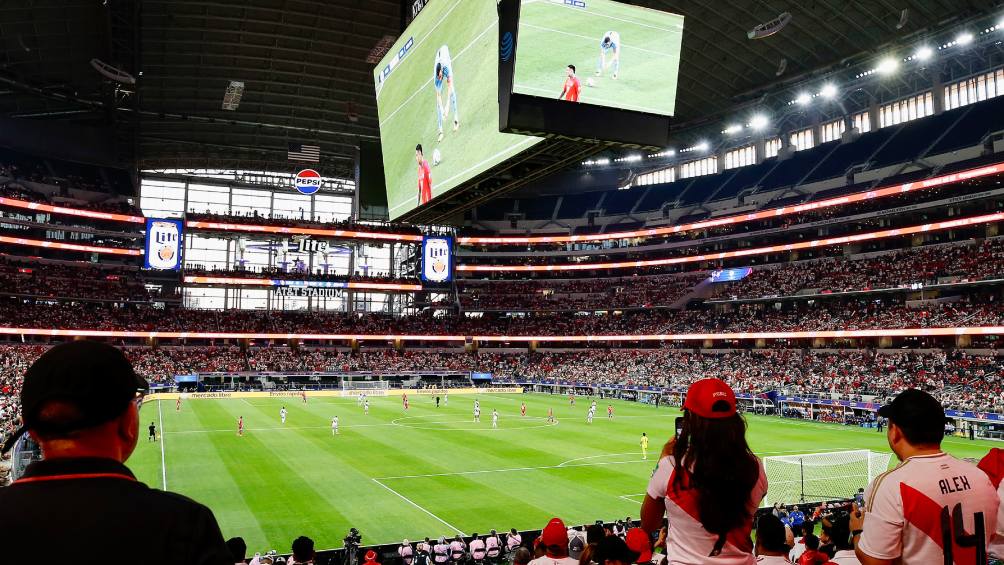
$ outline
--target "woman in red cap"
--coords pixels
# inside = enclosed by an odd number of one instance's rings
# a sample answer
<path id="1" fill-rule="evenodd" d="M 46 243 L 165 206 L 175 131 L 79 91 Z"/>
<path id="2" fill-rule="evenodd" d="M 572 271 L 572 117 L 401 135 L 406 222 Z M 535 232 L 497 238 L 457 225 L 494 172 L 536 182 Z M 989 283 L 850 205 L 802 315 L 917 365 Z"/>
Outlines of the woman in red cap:
<path id="1" fill-rule="evenodd" d="M 365 561 L 365 565 L 381 565 L 377 560 L 377 553 L 371 549 L 366 552 L 364 556 Z"/>
<path id="2" fill-rule="evenodd" d="M 696 564 L 751 565 L 755 562 L 751 537 L 753 515 L 767 491 L 767 482 L 762 463 L 751 451 L 745 437 L 746 423 L 737 412 L 735 394 L 722 380 L 709 378 L 694 382 L 689 389 L 684 404 L 683 424 L 678 437 L 670 440 L 665 446 L 658 466 L 650 481 L 642 508 L 642 527 L 651 533 L 660 529 L 664 515 L 668 514 L 667 560 L 672 565 Z"/>

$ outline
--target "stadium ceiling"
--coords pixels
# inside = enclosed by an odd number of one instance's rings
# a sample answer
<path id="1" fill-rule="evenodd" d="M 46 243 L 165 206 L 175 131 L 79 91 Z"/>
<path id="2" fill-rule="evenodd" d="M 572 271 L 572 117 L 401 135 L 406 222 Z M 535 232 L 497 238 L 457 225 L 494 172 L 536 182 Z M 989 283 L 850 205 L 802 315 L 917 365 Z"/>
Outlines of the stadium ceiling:
<path id="1" fill-rule="evenodd" d="M 322 174 L 351 176 L 357 139 L 378 136 L 371 53 L 387 37 L 398 36 L 412 0 L 8 0 L 0 4 L 0 116 L 44 120 L 63 120 L 115 128 L 121 161 L 142 168 L 238 168 L 288 171 L 297 167 L 286 159 L 287 143 L 320 144 Z M 783 2 L 764 0 L 633 0 L 632 4 L 684 14 L 686 21 L 677 106 L 677 128 L 707 123 L 783 81 L 792 81 L 877 53 L 888 43 L 995 10 L 1002 2 L 989 0 L 804 0 Z M 777 34 L 761 40 L 747 40 L 746 32 L 786 11 L 793 15 L 790 24 Z M 93 57 L 135 76 L 135 86 L 105 80 L 89 63 Z M 222 110 L 224 94 L 231 81 L 243 82 L 245 89 L 237 111 Z M 546 157 L 533 166 L 548 167 Z M 899 29 L 904 8 L 909 14 Z"/>

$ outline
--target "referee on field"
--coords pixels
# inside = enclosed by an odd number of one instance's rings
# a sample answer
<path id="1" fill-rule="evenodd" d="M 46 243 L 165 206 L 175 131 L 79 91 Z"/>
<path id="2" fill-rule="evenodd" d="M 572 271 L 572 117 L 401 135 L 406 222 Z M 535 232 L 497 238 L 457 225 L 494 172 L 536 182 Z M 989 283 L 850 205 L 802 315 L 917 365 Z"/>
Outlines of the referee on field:
<path id="1" fill-rule="evenodd" d="M 140 436 L 139 407 L 148 382 L 136 374 L 123 353 L 113 346 L 91 341 L 74 341 L 50 348 L 26 371 L 21 396 L 22 426 L 1 448 L 5 453 L 26 431 L 40 445 L 45 459 L 29 465 L 23 477 L 0 492 L 0 546 L 4 548 L 32 548 L 43 553 L 34 557 L 48 563 L 101 564 L 111 562 L 154 564 L 222 565 L 233 563 L 214 516 L 208 508 L 177 494 L 154 490 L 139 482 L 123 463 L 130 457 Z"/>

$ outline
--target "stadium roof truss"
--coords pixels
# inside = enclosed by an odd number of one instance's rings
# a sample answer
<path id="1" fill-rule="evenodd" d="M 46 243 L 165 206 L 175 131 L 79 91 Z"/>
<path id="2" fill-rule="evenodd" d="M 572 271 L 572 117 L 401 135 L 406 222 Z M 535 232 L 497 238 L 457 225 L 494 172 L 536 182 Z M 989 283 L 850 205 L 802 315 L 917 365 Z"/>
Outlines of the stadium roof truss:
<path id="1" fill-rule="evenodd" d="M 211 0 L 195 2 L 172 0 L 11 0 L 0 5 L 0 116 L 73 121 L 115 128 L 123 162 L 143 168 L 234 168 L 288 171 L 296 167 L 286 157 L 287 142 L 321 145 L 320 171 L 327 176 L 352 176 L 357 140 L 379 135 L 372 75 L 371 50 L 399 34 L 412 0 Z M 684 14 L 686 21 L 677 105 L 677 124 L 682 127 L 718 120 L 731 109 L 779 87 L 874 56 L 891 43 L 995 10 L 1002 2 L 993 0 L 812 0 L 782 3 L 763 0 L 632 0 L 634 4 Z M 745 34 L 756 25 L 774 19 L 782 11 L 792 12 L 792 21 L 776 35 L 749 41 Z M 94 57 L 135 76 L 137 85 L 113 83 L 88 64 Z M 231 80 L 245 83 L 239 107 L 231 112 L 221 105 Z M 563 154 L 535 159 L 534 166 L 547 167 L 568 159 L 568 148 L 557 148 Z M 905 24 L 898 29 L 903 9 L 909 10 Z"/>

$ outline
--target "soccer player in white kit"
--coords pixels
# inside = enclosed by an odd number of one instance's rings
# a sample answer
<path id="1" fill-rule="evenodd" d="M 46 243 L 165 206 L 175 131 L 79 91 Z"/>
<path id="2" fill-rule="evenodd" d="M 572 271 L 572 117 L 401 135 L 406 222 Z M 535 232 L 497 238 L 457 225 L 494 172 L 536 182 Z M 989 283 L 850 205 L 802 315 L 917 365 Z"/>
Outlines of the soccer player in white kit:
<path id="1" fill-rule="evenodd" d="M 444 45 L 437 50 L 434 65 L 433 82 L 436 93 L 438 135 L 437 140 L 441 142 L 444 136 L 443 131 L 443 119 L 449 117 L 451 107 L 453 112 L 453 131 L 457 131 L 460 125 L 452 62 L 448 46 Z"/>
<path id="2" fill-rule="evenodd" d="M 280 411 L 281 424 L 285 424 L 286 421 L 287 411 L 284 405 Z"/>
<path id="3" fill-rule="evenodd" d="M 596 72 L 596 76 L 601 76 L 606 70 L 608 66 L 607 55 L 610 54 L 610 61 L 613 65 L 613 73 L 612 78 L 616 80 L 619 74 L 619 68 L 621 48 L 621 41 L 619 33 L 615 31 L 607 31 L 604 35 L 600 43 L 600 52 L 599 65 Z"/>
<path id="4" fill-rule="evenodd" d="M 331 426 L 332 428 L 332 435 L 338 435 L 339 433 L 339 428 L 338 430 L 339 423 L 338 416 L 334 416 L 332 420 Z"/>
<path id="5" fill-rule="evenodd" d="M 364 414 L 367 415 L 369 414 L 369 404 L 368 399 L 364 401 L 364 406 L 363 404 L 364 410 Z"/>
<path id="6" fill-rule="evenodd" d="M 479 423 L 480 421 L 480 409 L 479 407 L 475 407 L 474 412 L 474 422 Z"/>
<path id="7" fill-rule="evenodd" d="M 590 407 L 587 413 L 587 423 L 590 424 L 593 422 L 593 418 L 595 413 L 595 407 Z"/>
<path id="8" fill-rule="evenodd" d="M 492 417 L 492 428 L 497 428 L 498 426 L 498 414 L 497 410 L 493 408 Z"/>
<path id="9" fill-rule="evenodd" d="M 448 392 L 445 392 L 444 395 L 444 406 L 448 405 Z"/>

